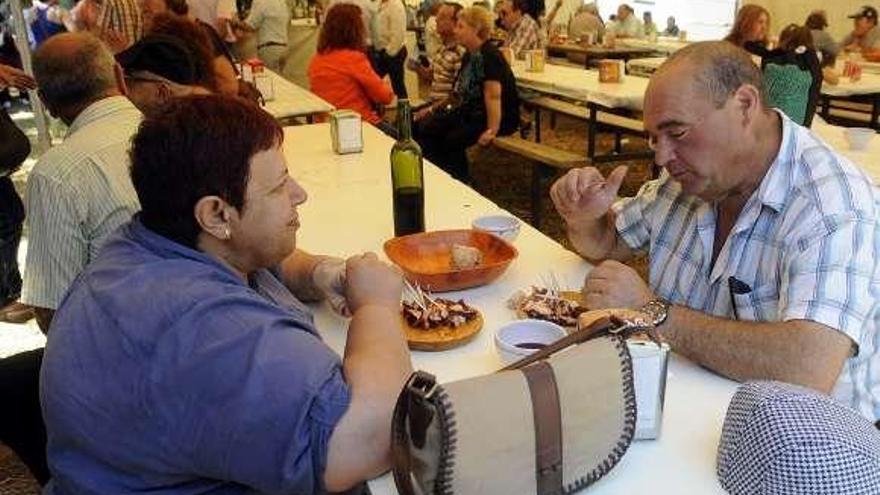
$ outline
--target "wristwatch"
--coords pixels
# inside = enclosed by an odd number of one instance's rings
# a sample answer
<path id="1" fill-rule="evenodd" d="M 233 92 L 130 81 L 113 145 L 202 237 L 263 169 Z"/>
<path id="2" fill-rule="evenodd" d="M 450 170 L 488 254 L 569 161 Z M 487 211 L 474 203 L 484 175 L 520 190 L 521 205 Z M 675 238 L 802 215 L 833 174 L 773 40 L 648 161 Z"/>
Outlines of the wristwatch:
<path id="1" fill-rule="evenodd" d="M 654 327 L 658 327 L 666 321 L 671 303 L 661 298 L 657 298 L 647 302 L 639 310 L 649 316 Z"/>

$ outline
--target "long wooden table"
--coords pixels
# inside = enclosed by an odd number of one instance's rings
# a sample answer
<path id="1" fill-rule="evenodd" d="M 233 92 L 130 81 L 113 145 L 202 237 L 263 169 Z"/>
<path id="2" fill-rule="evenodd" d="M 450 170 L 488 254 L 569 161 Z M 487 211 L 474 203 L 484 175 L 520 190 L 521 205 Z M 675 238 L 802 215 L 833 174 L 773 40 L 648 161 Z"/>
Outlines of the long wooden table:
<path id="1" fill-rule="evenodd" d="M 365 250 L 381 252 L 383 242 L 393 235 L 389 159 L 391 140 L 372 127 L 364 126 L 364 153 L 352 155 L 336 155 L 331 151 L 329 127 L 325 124 L 285 128 L 284 150 L 291 173 L 309 192 L 309 200 L 300 208 L 302 223 L 299 245 L 306 250 L 343 256 Z M 658 440 L 634 442 L 620 464 L 607 476 L 586 492 L 594 495 L 644 493 L 669 494 L 693 493 L 723 494 L 716 479 L 715 459 L 722 421 L 736 384 L 703 369 L 673 354 L 670 361 L 662 434 Z M 537 283 L 551 271 L 571 287 L 578 287 L 589 267 L 586 262 L 523 222 L 521 233 L 515 242 L 520 255 L 494 284 L 449 294 L 454 298 L 463 297 L 483 312 L 487 324 L 477 338 L 463 347 L 439 353 L 413 352 L 414 367 L 433 373 L 445 382 L 493 372 L 502 366 L 493 348 L 493 333 L 501 325 L 516 318 L 504 302 L 514 291 Z M 426 162 L 426 223 L 428 229 L 466 228 L 476 216 L 500 211 L 496 205 L 434 166 Z M 316 322 L 328 345 L 342 353 L 348 321 L 334 315 L 327 307 L 316 307 Z M 371 491 L 377 495 L 397 493 L 390 475 L 369 482 Z"/>

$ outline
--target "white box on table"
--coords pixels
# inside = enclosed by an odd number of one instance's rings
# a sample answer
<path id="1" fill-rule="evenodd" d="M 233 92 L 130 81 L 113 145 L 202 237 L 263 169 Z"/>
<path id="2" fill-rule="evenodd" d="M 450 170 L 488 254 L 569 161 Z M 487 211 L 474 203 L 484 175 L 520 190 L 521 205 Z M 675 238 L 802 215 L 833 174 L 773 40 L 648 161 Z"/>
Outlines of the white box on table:
<path id="1" fill-rule="evenodd" d="M 662 424 L 669 346 L 665 343 L 658 347 L 654 342 L 637 340 L 628 340 L 627 345 L 631 355 L 633 364 L 634 385 L 637 405 L 637 415 L 635 440 L 655 439 L 659 437 Z"/>

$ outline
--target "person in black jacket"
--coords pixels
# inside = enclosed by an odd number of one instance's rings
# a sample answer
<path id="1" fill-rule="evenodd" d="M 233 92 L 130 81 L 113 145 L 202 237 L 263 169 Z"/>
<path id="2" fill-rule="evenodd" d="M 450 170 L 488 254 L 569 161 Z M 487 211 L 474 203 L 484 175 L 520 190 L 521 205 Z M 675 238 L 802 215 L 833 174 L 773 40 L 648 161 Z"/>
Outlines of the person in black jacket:
<path id="1" fill-rule="evenodd" d="M 21 237 L 25 211 L 21 199 L 15 190 L 10 176 L 30 154 L 30 142 L 5 111 L 0 111 L 0 321 L 22 323 L 33 317 L 32 309 L 17 302 L 23 284 L 17 262 L 18 247 Z M 0 91 L 10 86 L 22 89 L 33 89 L 36 85 L 32 78 L 20 70 L 0 63 Z"/>
<path id="2" fill-rule="evenodd" d="M 810 74 L 812 82 L 807 95 L 803 95 L 808 100 L 804 115 L 804 120 L 798 123 L 807 127 L 811 124 L 819 100 L 823 78 L 823 73 L 817 51 L 809 27 L 794 24 L 790 24 L 780 33 L 779 45 L 776 49 L 768 51 L 762 58 L 762 70 L 766 73 L 767 64 L 775 64 L 780 66 L 793 65 Z"/>

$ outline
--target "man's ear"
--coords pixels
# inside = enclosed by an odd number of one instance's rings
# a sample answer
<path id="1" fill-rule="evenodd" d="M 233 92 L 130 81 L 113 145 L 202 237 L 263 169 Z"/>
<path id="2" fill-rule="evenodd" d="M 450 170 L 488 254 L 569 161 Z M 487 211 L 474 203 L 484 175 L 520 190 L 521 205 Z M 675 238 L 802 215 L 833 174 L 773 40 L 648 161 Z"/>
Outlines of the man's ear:
<path id="1" fill-rule="evenodd" d="M 737 113 L 741 115 L 743 124 L 747 125 L 754 121 L 756 115 L 762 111 L 762 100 L 760 91 L 754 86 L 750 84 L 742 84 L 736 91 L 733 96 L 733 100 Z"/>
<path id="2" fill-rule="evenodd" d="M 217 196 L 212 195 L 200 198 L 194 206 L 193 214 L 202 232 L 221 240 L 226 240 L 230 237 L 229 206 L 223 199 Z"/>
<path id="3" fill-rule="evenodd" d="M 46 104 L 47 100 L 41 90 L 38 87 L 37 91 L 39 98 L 43 102 L 46 109 L 52 117 L 57 118 L 61 118 L 56 109 L 52 106 L 47 103 Z"/>
<path id="4" fill-rule="evenodd" d="M 125 80 L 124 71 L 118 63 L 114 65 L 114 76 L 116 83 L 117 88 L 120 93 L 124 96 L 129 96 L 129 91 Z"/>

